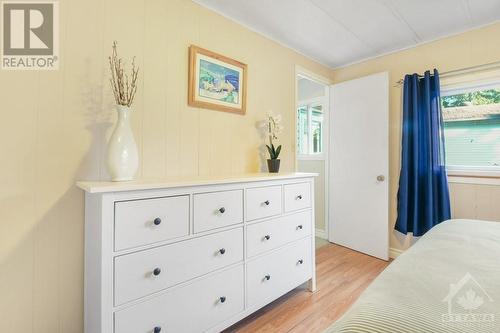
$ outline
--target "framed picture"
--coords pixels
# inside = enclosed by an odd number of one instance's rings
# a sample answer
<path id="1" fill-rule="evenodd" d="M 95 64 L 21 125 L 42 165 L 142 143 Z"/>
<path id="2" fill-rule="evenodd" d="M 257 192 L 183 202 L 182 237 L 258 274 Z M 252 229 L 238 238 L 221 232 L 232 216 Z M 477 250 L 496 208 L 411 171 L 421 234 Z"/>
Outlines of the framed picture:
<path id="1" fill-rule="evenodd" d="M 188 105 L 192 106 L 245 115 L 246 107 L 246 89 L 247 65 L 232 59 L 193 45 L 191 45 L 189 51 L 189 80 Z"/>

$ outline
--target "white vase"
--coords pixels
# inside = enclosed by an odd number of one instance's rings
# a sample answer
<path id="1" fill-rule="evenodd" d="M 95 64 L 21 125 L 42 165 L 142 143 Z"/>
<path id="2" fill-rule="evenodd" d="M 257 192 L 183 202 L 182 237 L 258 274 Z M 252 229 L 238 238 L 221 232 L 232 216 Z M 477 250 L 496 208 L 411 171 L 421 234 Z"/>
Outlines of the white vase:
<path id="1" fill-rule="evenodd" d="M 137 147 L 129 121 L 131 110 L 131 108 L 126 106 L 117 105 L 116 108 L 118 116 L 116 125 L 108 144 L 107 163 L 108 171 L 111 176 L 112 181 L 129 181 L 134 179 L 138 169 L 138 154 Z"/>

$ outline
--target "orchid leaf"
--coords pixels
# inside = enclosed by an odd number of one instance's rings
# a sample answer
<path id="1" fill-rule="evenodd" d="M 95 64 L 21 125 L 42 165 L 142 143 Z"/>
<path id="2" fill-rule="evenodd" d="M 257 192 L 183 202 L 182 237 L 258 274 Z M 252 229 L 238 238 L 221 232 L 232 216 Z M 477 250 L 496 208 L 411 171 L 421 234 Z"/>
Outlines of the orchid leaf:
<path id="1" fill-rule="evenodd" d="M 275 159 L 276 159 L 278 158 L 281 151 L 282 146 L 280 145 L 279 145 L 276 150 L 275 153 Z"/>

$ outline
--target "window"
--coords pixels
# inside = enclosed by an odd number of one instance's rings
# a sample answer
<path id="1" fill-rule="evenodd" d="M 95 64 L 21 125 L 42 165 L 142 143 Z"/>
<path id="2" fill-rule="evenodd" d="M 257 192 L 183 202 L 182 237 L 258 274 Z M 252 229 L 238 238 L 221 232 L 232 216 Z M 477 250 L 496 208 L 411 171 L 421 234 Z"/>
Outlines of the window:
<path id="1" fill-rule="evenodd" d="M 441 98 L 444 124 L 446 159 L 446 163 L 452 169 L 467 169 L 500 171 L 500 83 L 496 84 L 478 85 L 457 89 L 443 90 Z"/>
<path id="2" fill-rule="evenodd" d="M 323 105 L 319 103 L 314 104 L 300 105 L 297 111 L 297 149 L 299 155 L 315 155 L 323 153 L 323 143 L 324 129 L 323 124 L 324 118 L 323 109 Z"/>
<path id="3" fill-rule="evenodd" d="M 307 154 L 308 152 L 309 139 L 308 110 L 308 106 L 301 106 L 298 110 L 297 115 L 298 119 L 297 120 L 297 132 L 298 130 L 297 137 L 297 144 L 298 154 Z"/>

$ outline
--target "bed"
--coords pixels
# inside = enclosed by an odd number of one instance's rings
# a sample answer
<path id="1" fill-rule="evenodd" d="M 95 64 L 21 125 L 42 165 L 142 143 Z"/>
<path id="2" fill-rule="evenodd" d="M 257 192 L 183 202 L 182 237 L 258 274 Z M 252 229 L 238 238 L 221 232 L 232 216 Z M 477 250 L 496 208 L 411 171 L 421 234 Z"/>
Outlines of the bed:
<path id="1" fill-rule="evenodd" d="M 500 223 L 472 220 L 449 220 L 434 227 L 409 249 L 401 255 L 380 274 L 346 313 L 324 333 L 366 333 L 390 333 L 485 332 L 500 332 Z"/>

